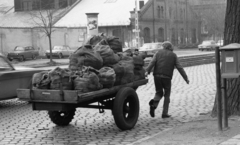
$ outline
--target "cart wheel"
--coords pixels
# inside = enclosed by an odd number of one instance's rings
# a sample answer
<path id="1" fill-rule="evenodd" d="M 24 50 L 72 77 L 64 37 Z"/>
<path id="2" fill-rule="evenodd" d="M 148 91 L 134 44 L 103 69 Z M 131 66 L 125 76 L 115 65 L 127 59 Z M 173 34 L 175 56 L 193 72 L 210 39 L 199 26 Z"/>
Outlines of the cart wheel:
<path id="1" fill-rule="evenodd" d="M 115 98 L 113 106 L 113 110 L 112 110 L 115 122 L 119 129 L 120 128 L 122 130 L 127 130 L 132 129 L 135 125 L 138 119 L 139 113 L 139 101 L 138 96 L 135 91 L 132 88 L 126 87 L 119 90 Z"/>
<path id="2" fill-rule="evenodd" d="M 59 126 L 65 126 L 69 125 L 69 124 L 72 120 L 75 114 L 76 109 L 74 109 L 70 111 L 48 111 L 49 116 L 52 122 Z"/>

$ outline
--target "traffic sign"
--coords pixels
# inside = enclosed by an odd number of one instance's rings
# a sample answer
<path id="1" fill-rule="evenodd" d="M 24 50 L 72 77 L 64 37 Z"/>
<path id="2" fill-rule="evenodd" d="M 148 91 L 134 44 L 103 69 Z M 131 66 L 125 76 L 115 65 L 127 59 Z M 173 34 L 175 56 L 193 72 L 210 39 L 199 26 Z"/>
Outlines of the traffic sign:
<path id="1" fill-rule="evenodd" d="M 140 32 L 140 29 L 136 30 L 137 29 L 133 29 L 133 32 Z"/>

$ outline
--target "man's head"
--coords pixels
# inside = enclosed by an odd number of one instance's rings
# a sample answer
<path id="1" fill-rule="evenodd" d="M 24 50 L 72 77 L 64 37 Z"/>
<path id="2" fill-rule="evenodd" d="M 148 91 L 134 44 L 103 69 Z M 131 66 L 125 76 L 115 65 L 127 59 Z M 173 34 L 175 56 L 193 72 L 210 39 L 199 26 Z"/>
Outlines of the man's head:
<path id="1" fill-rule="evenodd" d="M 168 50 L 173 51 L 173 49 L 174 49 L 172 44 L 170 44 L 172 43 L 168 41 L 164 41 L 162 45 L 163 47 L 163 49 L 167 49 Z"/>

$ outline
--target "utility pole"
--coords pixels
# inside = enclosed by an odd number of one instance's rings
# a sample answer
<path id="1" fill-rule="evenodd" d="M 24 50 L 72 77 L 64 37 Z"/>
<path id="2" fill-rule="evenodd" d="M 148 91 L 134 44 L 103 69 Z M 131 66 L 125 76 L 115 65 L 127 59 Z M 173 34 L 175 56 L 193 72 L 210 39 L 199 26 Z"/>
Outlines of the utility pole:
<path id="1" fill-rule="evenodd" d="M 155 17 L 154 10 L 155 12 L 154 7 L 154 1 L 156 0 L 152 0 L 152 7 L 153 21 L 153 42 L 155 42 Z"/>
<path id="2" fill-rule="evenodd" d="M 136 0 L 135 1 L 135 31 L 134 29 L 136 40 L 136 48 L 139 49 L 139 31 L 140 33 L 139 27 L 138 16 L 138 12 L 137 5 L 138 1 Z"/>

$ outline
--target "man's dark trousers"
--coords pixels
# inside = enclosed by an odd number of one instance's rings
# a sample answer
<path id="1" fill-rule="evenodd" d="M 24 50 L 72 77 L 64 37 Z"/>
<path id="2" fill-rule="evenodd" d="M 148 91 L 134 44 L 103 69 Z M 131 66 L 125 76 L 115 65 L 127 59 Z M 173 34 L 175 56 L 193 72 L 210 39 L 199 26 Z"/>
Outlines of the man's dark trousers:
<path id="1" fill-rule="evenodd" d="M 154 78 L 154 80 L 156 92 L 154 99 L 154 104 L 153 104 L 156 109 L 162 97 L 164 96 L 163 110 L 162 114 L 165 115 L 169 114 L 168 113 L 169 105 L 170 101 L 171 85 L 171 79 L 164 76 L 159 75 L 155 75 Z"/>

